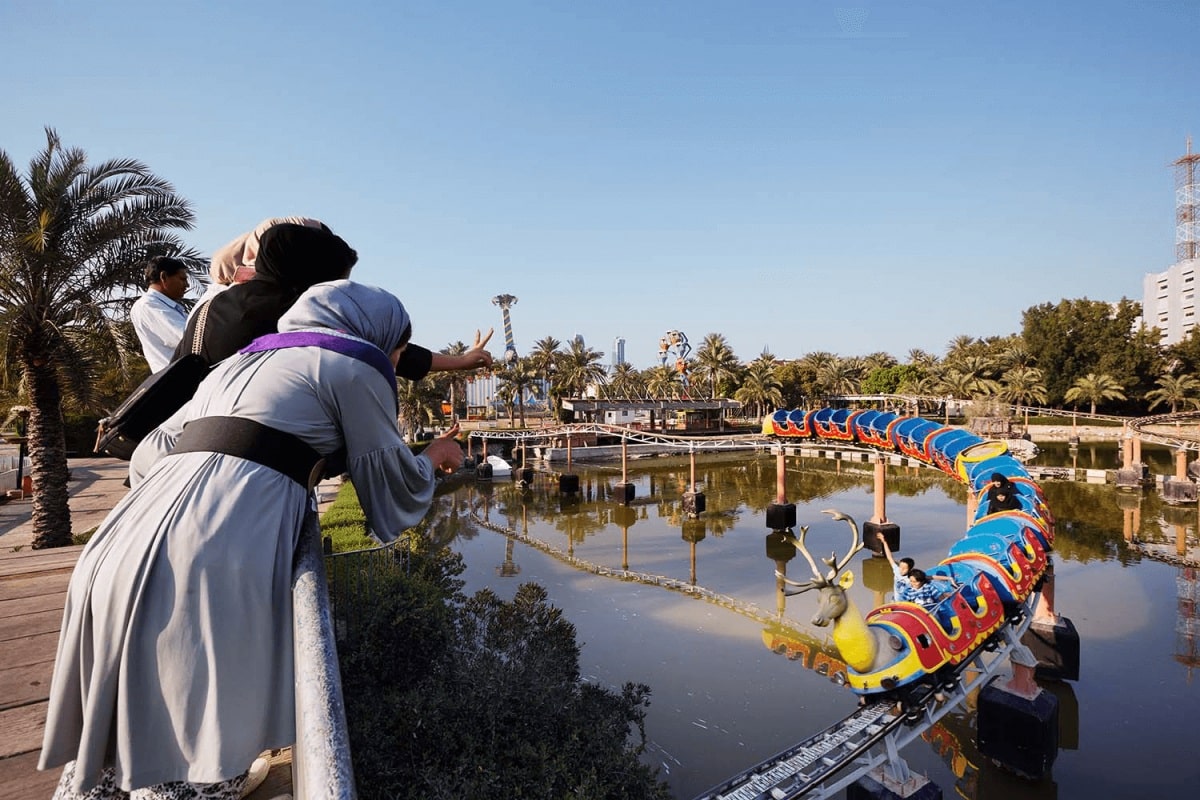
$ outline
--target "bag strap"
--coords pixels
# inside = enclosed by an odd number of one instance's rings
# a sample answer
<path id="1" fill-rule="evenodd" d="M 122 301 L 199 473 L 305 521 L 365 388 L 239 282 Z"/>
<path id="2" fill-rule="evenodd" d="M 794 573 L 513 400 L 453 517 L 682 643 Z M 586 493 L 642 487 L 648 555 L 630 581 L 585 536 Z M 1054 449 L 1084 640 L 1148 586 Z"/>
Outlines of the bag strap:
<path id="1" fill-rule="evenodd" d="M 197 323 L 194 329 L 191 346 L 191 352 L 194 354 L 200 354 L 202 348 L 204 332 L 208 313 L 211 302 L 211 297 L 210 300 L 203 303 L 197 313 L 198 314 Z"/>

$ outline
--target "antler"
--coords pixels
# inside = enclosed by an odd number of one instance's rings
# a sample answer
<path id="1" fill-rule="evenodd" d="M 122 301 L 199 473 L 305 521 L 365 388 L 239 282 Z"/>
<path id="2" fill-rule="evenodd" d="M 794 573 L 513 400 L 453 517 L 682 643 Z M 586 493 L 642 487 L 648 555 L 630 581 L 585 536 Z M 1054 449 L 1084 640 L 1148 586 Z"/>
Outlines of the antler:
<path id="1" fill-rule="evenodd" d="M 808 591 L 817 587 L 817 583 L 813 581 L 800 582 L 792 580 L 778 570 L 775 573 L 776 578 L 783 583 L 796 588 L 789 591 L 785 589 L 784 594 L 790 596 Z"/>
<path id="2" fill-rule="evenodd" d="M 856 553 L 863 549 L 864 545 L 861 539 L 859 529 L 853 518 L 835 509 L 827 509 L 822 512 L 830 515 L 834 520 L 846 520 L 851 528 L 852 538 L 852 544 L 850 549 L 844 557 L 839 561 L 836 556 L 836 552 L 829 558 L 823 558 L 822 561 L 831 568 L 827 580 L 831 582 L 835 580 L 838 574 L 851 560 Z"/>
<path id="3" fill-rule="evenodd" d="M 785 536 L 805 558 L 809 564 L 815 577 L 818 581 L 822 581 L 826 580 L 823 576 L 805 545 L 805 539 L 809 529 L 807 525 L 800 528 L 800 534 L 798 538 L 784 534 Z"/>

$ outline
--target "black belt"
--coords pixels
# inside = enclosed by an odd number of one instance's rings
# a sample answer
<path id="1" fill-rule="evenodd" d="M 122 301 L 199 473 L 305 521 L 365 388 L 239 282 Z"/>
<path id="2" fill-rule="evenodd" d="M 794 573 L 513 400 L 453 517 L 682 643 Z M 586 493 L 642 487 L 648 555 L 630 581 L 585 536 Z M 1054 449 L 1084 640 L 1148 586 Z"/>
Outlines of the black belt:
<path id="1" fill-rule="evenodd" d="M 206 417 L 187 422 L 171 454 L 191 452 L 213 452 L 243 458 L 282 473 L 307 489 L 311 489 L 320 480 L 324 466 L 324 456 L 294 435 L 248 419 L 237 417 Z"/>

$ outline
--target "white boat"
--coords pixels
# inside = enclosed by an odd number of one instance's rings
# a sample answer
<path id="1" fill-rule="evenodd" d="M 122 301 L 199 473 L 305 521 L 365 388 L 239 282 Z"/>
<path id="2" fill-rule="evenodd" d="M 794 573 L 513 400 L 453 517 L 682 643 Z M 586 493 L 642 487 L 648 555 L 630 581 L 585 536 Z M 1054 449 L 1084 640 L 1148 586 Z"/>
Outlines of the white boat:
<path id="1" fill-rule="evenodd" d="M 492 466 L 492 478 L 505 477 L 510 477 L 512 473 L 512 466 L 502 458 L 495 455 L 489 455 L 485 461 Z"/>

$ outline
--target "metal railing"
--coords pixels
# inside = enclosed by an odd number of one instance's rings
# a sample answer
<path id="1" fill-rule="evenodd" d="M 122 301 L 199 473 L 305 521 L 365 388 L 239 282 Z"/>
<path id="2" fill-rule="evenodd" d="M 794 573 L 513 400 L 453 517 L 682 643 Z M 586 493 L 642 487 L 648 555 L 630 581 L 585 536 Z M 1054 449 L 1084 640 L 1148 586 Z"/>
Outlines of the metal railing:
<path id="1" fill-rule="evenodd" d="M 356 793 L 334 633 L 334 627 L 317 515 L 311 511 L 306 514 L 301 532 L 293 581 L 293 605 L 296 739 L 292 755 L 293 796 L 299 800 L 326 798 L 333 800 L 354 800 Z"/>
<path id="2" fill-rule="evenodd" d="M 370 607 L 388 575 L 408 572 L 409 560 L 403 537 L 390 544 L 371 549 L 335 554 L 324 554 L 317 515 L 312 511 L 306 515 L 300 537 L 293 586 L 293 604 L 296 728 L 297 739 L 292 754 L 293 796 L 299 800 L 354 800 L 356 793 L 337 650 L 337 646 L 354 646 L 362 632 L 363 610 Z"/>

